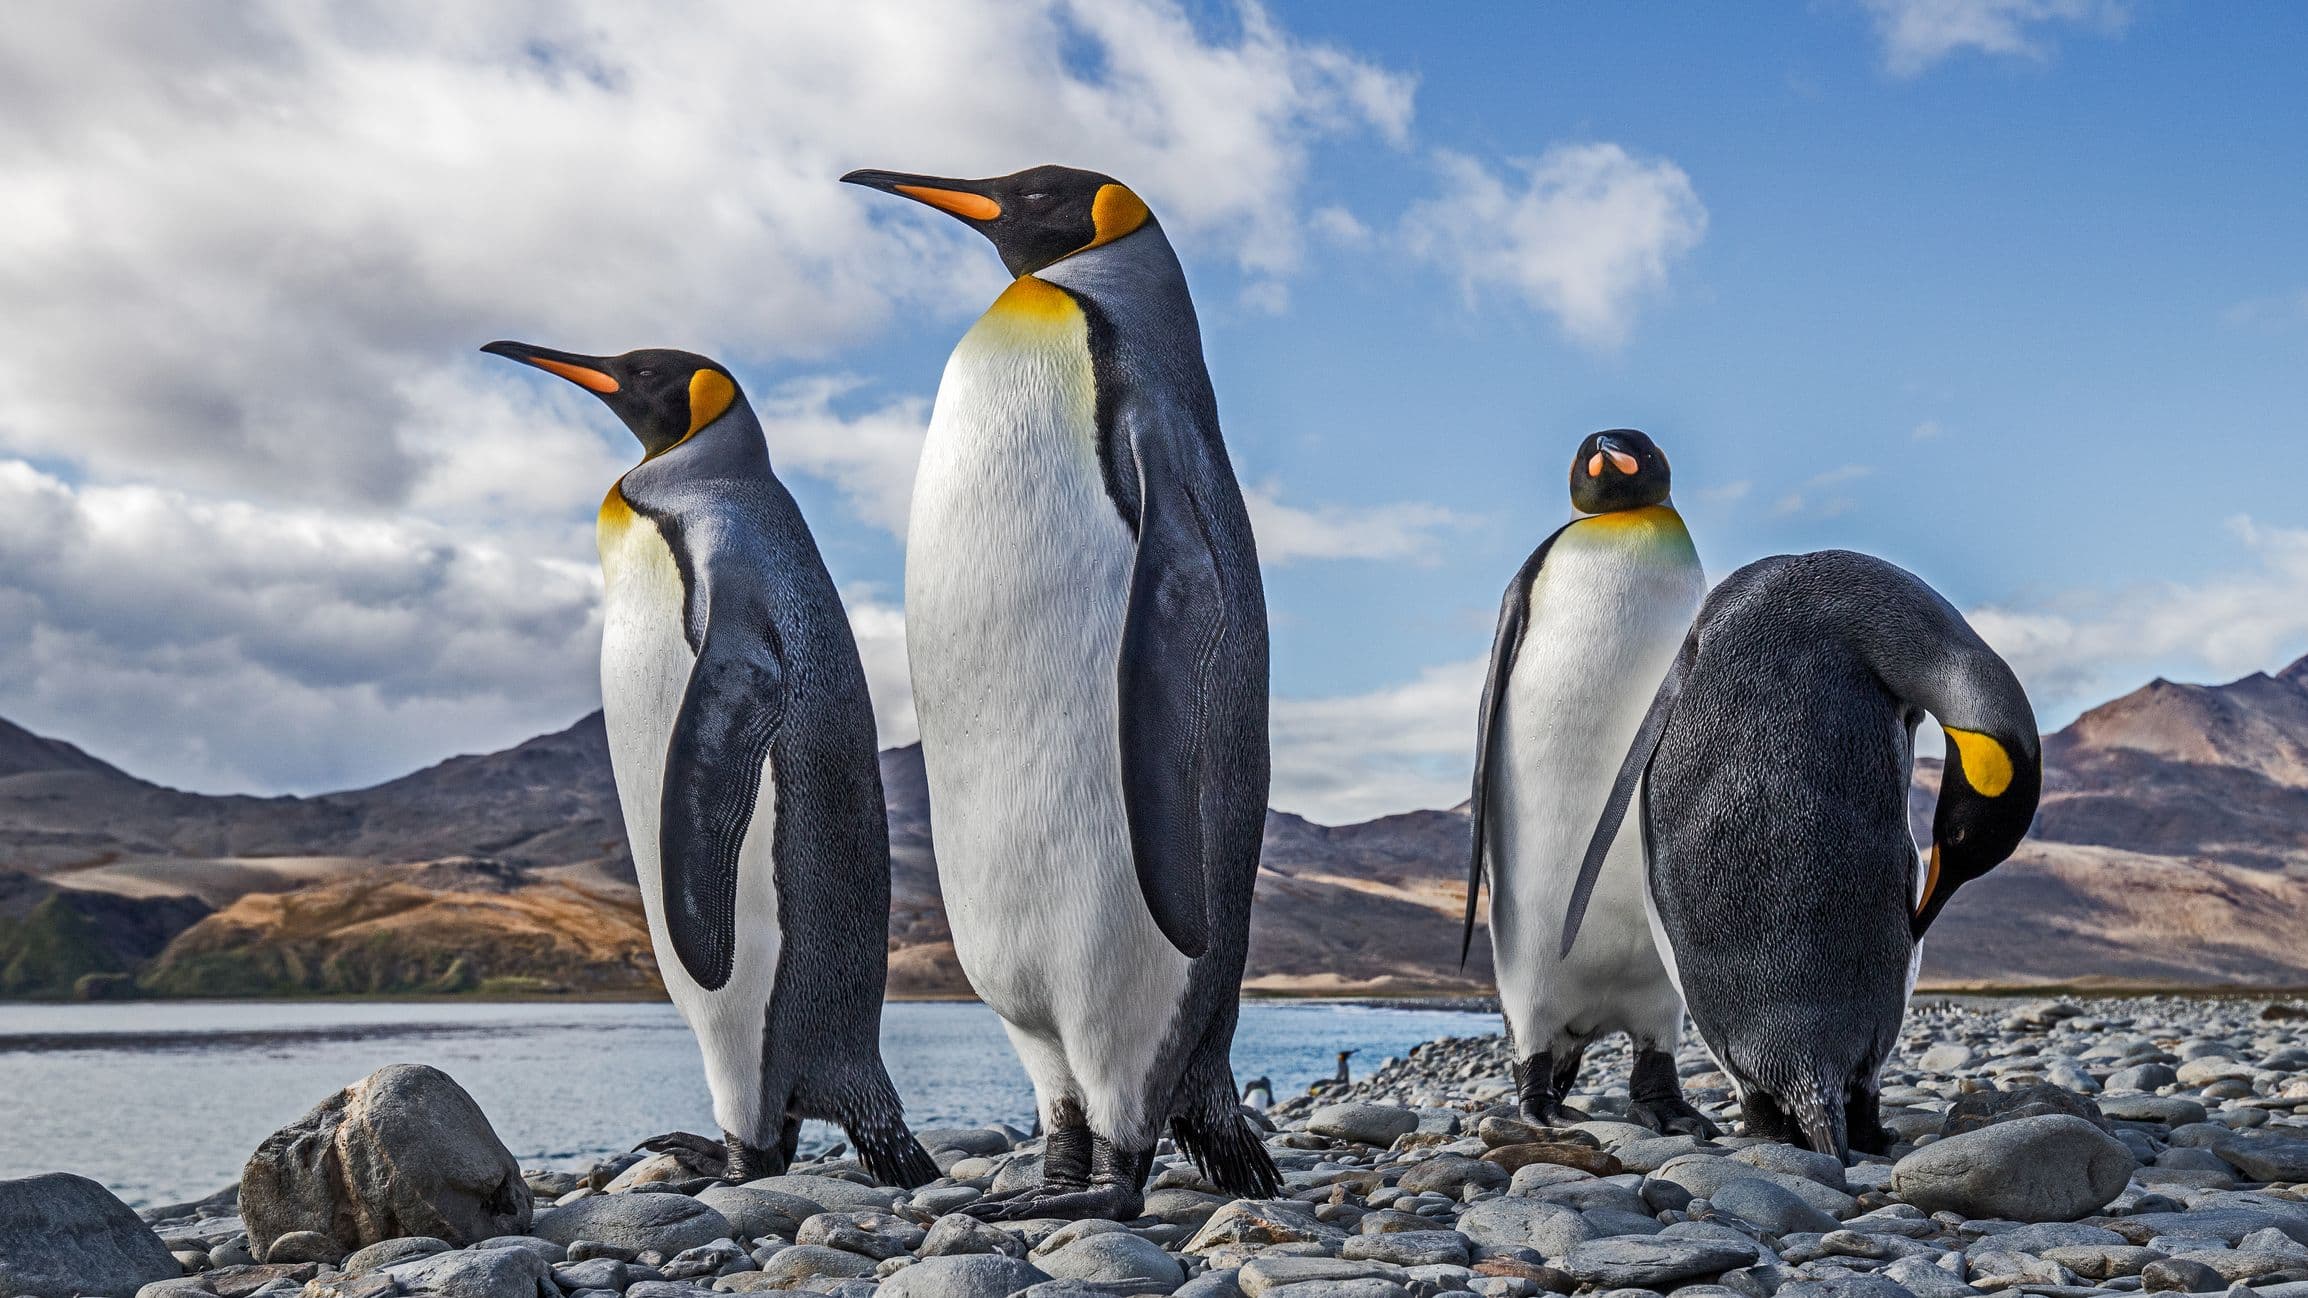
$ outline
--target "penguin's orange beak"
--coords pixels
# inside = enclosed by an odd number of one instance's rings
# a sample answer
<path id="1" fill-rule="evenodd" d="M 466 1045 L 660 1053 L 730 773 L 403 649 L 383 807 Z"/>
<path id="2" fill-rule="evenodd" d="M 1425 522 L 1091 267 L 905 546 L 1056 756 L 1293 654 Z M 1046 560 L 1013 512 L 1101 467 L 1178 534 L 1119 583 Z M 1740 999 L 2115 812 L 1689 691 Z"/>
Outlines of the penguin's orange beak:
<path id="1" fill-rule="evenodd" d="M 480 348 L 483 352 L 499 355 L 559 376 L 603 397 L 618 392 L 621 386 L 618 380 L 602 368 L 601 358 L 578 355 L 511 341 L 495 341 Z"/>
<path id="2" fill-rule="evenodd" d="M 1004 211 L 997 201 L 975 188 L 980 182 L 867 169 L 853 171 L 841 177 L 842 182 L 861 185 L 908 198 L 965 220 L 984 222 L 999 219 Z"/>

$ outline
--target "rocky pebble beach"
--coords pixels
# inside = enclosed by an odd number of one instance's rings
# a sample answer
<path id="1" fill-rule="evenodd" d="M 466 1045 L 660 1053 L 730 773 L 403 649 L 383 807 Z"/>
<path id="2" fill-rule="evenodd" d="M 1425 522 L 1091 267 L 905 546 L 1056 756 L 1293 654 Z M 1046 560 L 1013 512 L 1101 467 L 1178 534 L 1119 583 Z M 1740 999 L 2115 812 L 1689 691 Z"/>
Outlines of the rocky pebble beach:
<path id="1" fill-rule="evenodd" d="M 1624 1044 L 1593 1051 L 1576 1102 L 1594 1120 L 1551 1129 L 1518 1118 L 1498 1037 L 1434 1041 L 1350 1084 L 1279 1104 L 1264 1115 L 1287 1188 L 1276 1201 L 1231 1200 L 1164 1146 L 1139 1220 L 983 1224 L 956 1211 L 983 1194 L 1033 1182 L 1040 1143 L 1006 1127 L 921 1131 L 945 1176 L 913 1192 L 877 1186 L 839 1151 L 743 1186 L 708 1177 L 685 1152 L 623 1155 L 580 1172 L 519 1169 L 455 1082 L 432 1069 L 396 1065 L 333 1097 L 260 1147 L 240 1185 L 202 1202 L 134 1212 L 93 1182 L 63 1173 L 0 1183 L 0 1297 L 69 1295 L 522 1298 L 657 1298 L 786 1291 L 897 1298 L 1171 1294 L 1210 1298 L 1401 1298 L 1439 1294 L 1598 1294 L 1621 1298 L 1944 1298 L 2009 1291 L 2055 1298 L 2153 1291 L 2308 1298 L 2308 1009 L 2258 1000 L 2152 999 L 1916 1006 L 1884 1081 L 1884 1115 L 1902 1143 L 1853 1166 L 1781 1143 L 1659 1135 L 1625 1122 Z M 1680 1059 L 1691 1100 L 1733 1132 L 1737 1111 L 1726 1080 L 1695 1044 Z"/>

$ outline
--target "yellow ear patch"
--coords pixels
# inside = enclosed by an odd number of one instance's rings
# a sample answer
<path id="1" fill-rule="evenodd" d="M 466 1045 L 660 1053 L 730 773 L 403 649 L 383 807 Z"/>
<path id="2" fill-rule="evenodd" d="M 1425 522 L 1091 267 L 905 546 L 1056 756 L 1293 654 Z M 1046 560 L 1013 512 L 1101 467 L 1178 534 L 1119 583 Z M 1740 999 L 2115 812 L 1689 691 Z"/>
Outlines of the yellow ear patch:
<path id="1" fill-rule="evenodd" d="M 691 419 L 686 436 L 693 435 L 727 411 L 738 393 L 735 385 L 727 376 L 714 369 L 701 368 L 691 378 L 688 395 Z"/>
<path id="2" fill-rule="evenodd" d="M 2014 769 L 2010 755 L 1998 741 L 1984 734 L 1945 726 L 1945 732 L 1960 754 L 1964 777 L 1973 788 L 1986 797 L 1999 797 L 2012 784 Z"/>
<path id="3" fill-rule="evenodd" d="M 1092 208 L 1094 236 L 1083 250 L 1110 243 L 1138 230 L 1151 218 L 1150 210 L 1134 192 L 1120 183 L 1108 183 L 1100 187 L 1093 199 Z"/>

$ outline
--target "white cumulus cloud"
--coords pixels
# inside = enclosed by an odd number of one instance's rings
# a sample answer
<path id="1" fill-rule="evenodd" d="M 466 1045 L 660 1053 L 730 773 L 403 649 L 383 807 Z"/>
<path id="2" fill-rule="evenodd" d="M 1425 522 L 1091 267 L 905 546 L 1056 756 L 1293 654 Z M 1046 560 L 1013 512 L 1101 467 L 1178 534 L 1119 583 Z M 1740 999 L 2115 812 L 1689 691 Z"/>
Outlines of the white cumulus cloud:
<path id="1" fill-rule="evenodd" d="M 2113 34 L 2127 26 L 2132 6 L 2125 0 L 1863 0 L 1879 34 L 1886 69 L 1899 76 L 1916 76 L 1955 53 L 1971 49 L 1984 54 L 2042 60 L 2051 54 L 2049 31 L 2062 25 Z"/>
<path id="2" fill-rule="evenodd" d="M 1441 194 L 1411 207 L 1403 229 L 1411 252 L 1456 274 L 1470 300 L 1499 293 L 1514 295 L 1555 317 L 1567 335 L 1592 346 L 1613 347 L 1625 340 L 1641 302 L 1663 291 L 1671 265 L 1701 242 L 1708 216 L 1688 175 L 1670 160 L 1639 158 L 1615 143 L 1591 143 L 1553 147 L 1537 158 L 1509 162 L 1500 172 L 1465 154 L 1445 152 L 1438 159 L 1444 182 Z"/>

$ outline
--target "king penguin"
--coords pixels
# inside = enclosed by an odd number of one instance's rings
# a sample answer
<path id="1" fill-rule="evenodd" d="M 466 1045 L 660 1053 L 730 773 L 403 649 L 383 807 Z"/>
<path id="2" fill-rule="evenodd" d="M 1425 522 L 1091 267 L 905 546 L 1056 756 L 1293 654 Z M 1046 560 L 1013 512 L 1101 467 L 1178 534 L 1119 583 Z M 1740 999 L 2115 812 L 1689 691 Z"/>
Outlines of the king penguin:
<path id="1" fill-rule="evenodd" d="M 801 1118 L 840 1123 L 866 1169 L 883 1182 L 916 1187 L 939 1173 L 908 1129 L 879 1051 L 890 868 L 874 719 L 852 631 L 808 526 L 771 466 L 761 425 L 729 371 L 705 357 L 667 349 L 588 357 L 509 341 L 482 349 L 556 374 L 599 396 L 639 439 L 645 458 L 609 489 L 596 520 L 606 595 L 601 676 L 613 771 L 656 956 L 668 993 L 700 1042 L 731 1181 L 783 1172 L 793 1158 Z"/>
<path id="2" fill-rule="evenodd" d="M 1280 1187 L 1273 1161 L 1239 1110 L 1229 1061 L 1269 779 L 1266 617 L 1251 529 L 1222 435 L 1181 263 L 1145 203 L 1121 182 L 1091 171 L 1048 165 L 983 181 L 857 170 L 842 179 L 912 199 L 954 216 L 990 239 L 1014 280 L 954 348 L 938 391 L 911 503 L 906 576 L 907 636 L 941 882 L 959 962 L 979 995 L 999 1014 L 1032 1081 L 1048 1144 L 1040 1187 L 968 1209 L 995 1219 L 1137 1215 L 1154 1148 L 1165 1126 L 1212 1181 L 1241 1196 L 1268 1197 Z"/>
<path id="3" fill-rule="evenodd" d="M 2029 828 L 2041 789 L 2041 744 L 2031 706 L 2015 675 L 1945 599 L 1914 575 L 1870 555 L 1832 551 L 1763 559 L 1736 572 L 1707 598 L 1628 749 L 1587 849 L 1562 934 L 1570 950 L 1630 803 L 1638 801 L 1654 916 L 1698 1032 L 1737 1090 L 1746 1134 L 1795 1143 L 1848 1160 L 1853 1149 L 1882 1154 L 1894 1139 L 1879 1123 L 1879 1069 L 1896 1044 L 1927 930 L 1958 888 L 2008 858 Z M 1949 741 L 1927 855 L 1918 852 L 1906 810 L 1916 730 L 1925 713 L 1939 721 Z"/>
<path id="4" fill-rule="evenodd" d="M 1640 849 L 1631 833 L 1613 844 L 1603 863 L 1583 945 L 1559 954 L 1564 909 L 1617 768 L 1706 591 L 1702 569 L 1684 522 L 1669 502 L 1671 479 L 1667 460 L 1645 433 L 1619 428 L 1588 436 L 1570 465 L 1570 501 L 1580 516 L 1545 538 L 1516 573 L 1503 598 L 1481 706 L 1471 807 L 1472 845 L 1461 963 L 1471 942 L 1482 881 L 1491 881 L 1490 931 L 1497 982 L 1512 1049 L 1520 1109 L 1535 1123 L 1566 1126 L 1587 1116 L 1563 1104 L 1588 1046 L 1600 1036 L 1624 1030 L 1634 1041 L 1629 1117 L 1656 1130 L 1711 1136 L 1716 1128 L 1681 1096 L 1674 1054 L 1684 1007 L 1656 947 L 1646 914 Z"/>

